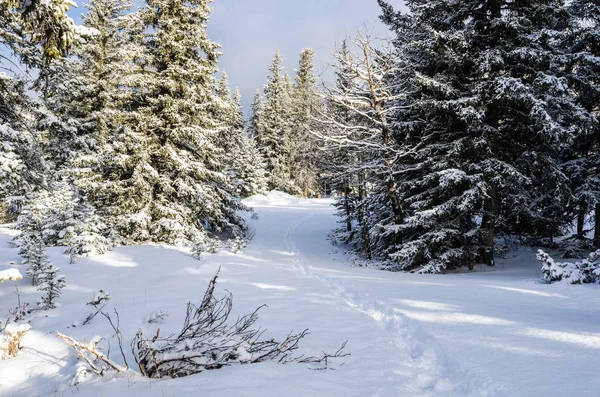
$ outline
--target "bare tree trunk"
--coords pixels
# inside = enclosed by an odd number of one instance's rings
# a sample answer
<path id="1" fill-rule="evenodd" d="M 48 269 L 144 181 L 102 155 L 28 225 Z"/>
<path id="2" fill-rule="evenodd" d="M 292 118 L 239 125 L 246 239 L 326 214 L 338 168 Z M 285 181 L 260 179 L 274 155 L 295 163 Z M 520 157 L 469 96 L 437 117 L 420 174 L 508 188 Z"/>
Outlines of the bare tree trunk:
<path id="1" fill-rule="evenodd" d="M 483 240 L 480 249 L 481 262 L 489 266 L 494 266 L 494 248 L 495 226 L 496 198 L 496 190 L 495 186 L 491 186 L 488 191 L 488 196 L 484 202 L 484 210 L 481 228 L 482 230 Z"/>
<path id="2" fill-rule="evenodd" d="M 600 203 L 597 203 L 595 207 L 595 221 L 594 242 L 594 248 L 596 249 L 600 249 Z"/>
<path id="3" fill-rule="evenodd" d="M 361 153 L 359 157 L 359 161 L 361 165 L 361 169 L 359 173 L 359 204 L 361 208 L 357 208 L 361 225 L 364 248 L 365 255 L 368 260 L 372 260 L 372 255 L 369 231 L 367 221 L 368 217 L 367 217 L 365 208 L 363 207 L 364 203 L 363 201 L 366 197 L 366 171 L 362 167 L 364 164 L 364 155 Z"/>

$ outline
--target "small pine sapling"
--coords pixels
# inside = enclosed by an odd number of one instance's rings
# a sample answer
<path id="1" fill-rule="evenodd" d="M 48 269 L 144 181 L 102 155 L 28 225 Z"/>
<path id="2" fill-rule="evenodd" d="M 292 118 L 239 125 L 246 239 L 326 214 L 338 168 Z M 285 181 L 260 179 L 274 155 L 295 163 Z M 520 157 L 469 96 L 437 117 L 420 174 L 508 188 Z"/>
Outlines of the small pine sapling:
<path id="1" fill-rule="evenodd" d="M 38 286 L 38 290 L 43 294 L 37 303 L 44 310 L 48 310 L 56 308 L 57 300 L 66 284 L 64 276 L 58 274 L 60 269 L 49 262 L 43 269 L 39 278 L 40 283 Z"/>
<path id="2" fill-rule="evenodd" d="M 572 284 L 593 283 L 598 283 L 600 280 L 600 250 L 590 254 L 588 258 L 578 262 L 557 262 L 548 254 L 542 250 L 538 250 L 537 260 L 543 263 L 542 268 L 542 278 L 546 283 L 563 282 Z"/>
<path id="3" fill-rule="evenodd" d="M 238 236 L 228 242 L 232 253 L 237 254 L 238 254 L 242 253 L 245 248 L 246 248 L 248 244 L 247 240 L 239 236 Z"/>
<path id="4" fill-rule="evenodd" d="M 218 253 L 222 248 L 223 246 L 222 242 L 219 239 L 215 238 L 208 238 L 206 244 L 206 248 L 208 253 L 214 254 Z"/>
<path id="5" fill-rule="evenodd" d="M 191 253 L 194 258 L 198 260 L 202 260 L 203 258 L 203 253 L 206 252 L 206 247 L 204 243 L 202 242 L 195 242 L 192 246 Z"/>
<path id="6" fill-rule="evenodd" d="M 41 279 L 46 268 L 51 264 L 47 254 L 41 235 L 40 235 L 34 240 L 30 241 L 27 245 L 27 250 L 21 254 L 26 259 L 26 263 L 29 264 L 29 268 L 26 272 L 26 274 L 31 280 L 33 286 L 37 286 L 42 282 Z"/>
<path id="7" fill-rule="evenodd" d="M 98 254 L 102 254 L 112 249 L 112 244 L 109 239 L 103 236 L 102 233 L 106 227 L 91 205 L 83 202 L 76 207 L 74 221 L 74 228 L 75 234 L 70 238 L 68 246 L 64 251 L 70 258 L 70 263 L 75 263 L 78 258 Z"/>

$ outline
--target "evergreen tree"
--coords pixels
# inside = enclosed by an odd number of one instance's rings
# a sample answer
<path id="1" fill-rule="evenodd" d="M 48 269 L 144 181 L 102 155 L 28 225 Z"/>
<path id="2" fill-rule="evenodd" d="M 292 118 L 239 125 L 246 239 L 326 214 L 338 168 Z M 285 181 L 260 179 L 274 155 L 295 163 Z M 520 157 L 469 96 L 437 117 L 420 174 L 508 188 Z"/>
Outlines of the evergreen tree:
<path id="1" fill-rule="evenodd" d="M 31 235 L 26 244 L 21 250 L 21 254 L 24 259 L 23 264 L 27 263 L 29 267 L 26 274 L 31 280 L 33 286 L 39 286 L 45 282 L 46 271 L 51 264 L 47 254 L 45 246 L 40 232 L 36 235 Z"/>
<path id="2" fill-rule="evenodd" d="M 575 101 L 589 117 L 589 122 L 579 126 L 576 135 L 564 154 L 566 162 L 565 166 L 566 172 L 570 179 L 575 198 L 574 203 L 574 211 L 577 222 L 577 232 L 576 237 L 581 241 L 585 240 L 585 221 L 588 214 L 592 211 L 596 222 L 593 245 L 596 249 L 600 249 L 600 126 L 598 119 L 600 108 L 600 7 L 596 2 L 587 0 L 577 0 L 570 3 L 569 10 L 575 21 L 573 28 L 565 43 L 567 54 L 566 76 L 575 94 Z M 585 248 L 590 244 L 583 243 Z"/>
<path id="3" fill-rule="evenodd" d="M 75 263 L 78 257 L 86 257 L 91 255 L 102 254 L 112 249 L 112 242 L 104 236 L 108 234 L 106 230 L 106 226 L 96 212 L 93 206 L 87 203 L 80 197 L 79 202 L 76 206 L 74 212 L 74 220 L 73 225 L 74 235 L 69 239 L 69 243 L 64 253 L 70 256 L 70 263 Z"/>
<path id="4" fill-rule="evenodd" d="M 269 179 L 268 189 L 273 190 L 289 190 L 291 184 L 290 165 L 291 157 L 289 140 L 291 123 L 289 115 L 291 107 L 290 90 L 292 86 L 291 80 L 282 72 L 282 59 L 278 50 L 269 69 L 270 73 L 267 83 L 264 88 L 266 101 L 258 119 L 256 140 L 259 148 L 265 160 Z"/>
<path id="5" fill-rule="evenodd" d="M 125 139 L 125 145 L 131 144 L 135 154 L 126 160 L 130 162 L 111 172 L 109 179 L 118 181 L 121 186 L 126 185 L 124 194 L 114 188 L 105 192 L 117 203 L 126 201 L 134 203 L 133 208 L 122 208 L 123 213 L 119 215 L 121 233 L 137 243 L 149 240 L 177 244 L 193 241 L 208 228 L 215 232 L 222 231 L 238 234 L 244 231 L 243 221 L 236 212 L 244 208 L 233 192 L 227 177 L 220 121 L 215 115 L 215 109 L 223 109 L 214 92 L 214 74 L 217 70 L 218 50 L 219 46 L 208 38 L 206 27 L 210 13 L 209 0 L 180 1 L 152 0 L 142 14 L 148 28 L 143 42 L 147 56 L 143 58 L 143 74 L 138 80 L 140 93 L 136 105 L 139 116 L 127 133 L 140 138 L 135 142 Z"/>
<path id="6" fill-rule="evenodd" d="M 315 137 L 311 132 L 315 130 L 316 125 L 314 118 L 322 109 L 321 99 L 317 88 L 314 61 L 314 50 L 306 49 L 301 52 L 299 66 L 296 74 L 292 97 L 292 119 L 293 125 L 290 138 L 293 154 L 293 158 L 291 163 L 292 169 L 291 173 L 300 194 L 304 197 L 315 197 L 320 195 L 320 186 L 318 144 Z"/>
<path id="7" fill-rule="evenodd" d="M 563 208 L 570 194 L 557 160 L 560 139 L 569 137 L 569 123 L 577 118 L 577 109 L 569 100 L 565 85 L 559 74 L 559 54 L 556 45 L 569 21 L 560 1 L 516 3 L 506 7 L 502 1 L 463 1 L 407 2 L 411 15 L 396 13 L 385 1 L 380 1 L 384 11 L 383 19 L 397 35 L 394 55 L 387 58 L 396 62 L 396 73 L 384 80 L 397 99 L 379 106 L 379 115 L 393 113 L 393 123 L 389 125 L 387 139 L 398 150 L 383 153 L 383 165 L 390 170 L 374 185 L 373 190 L 392 210 L 389 219 L 375 217 L 386 249 L 382 252 L 402 269 L 436 272 L 477 262 L 493 265 L 493 243 L 496 229 L 514 232 L 519 227 L 515 217 L 519 217 L 521 233 L 556 235 L 564 224 L 564 217 L 550 203 L 558 200 Z M 371 202 L 371 208 L 383 208 L 385 203 L 377 199 Z M 386 57 L 372 62 L 379 67 L 387 64 Z M 380 117 L 378 122 L 385 134 L 385 119 Z M 549 179 L 558 182 L 553 186 L 548 185 Z M 388 241 L 391 232 L 393 236 L 393 245 Z M 376 110 L 379 102 L 373 101 Z"/>
<path id="8" fill-rule="evenodd" d="M 24 81 L 16 77 L 10 77 L 0 72 L 0 218 L 5 204 L 10 205 L 13 200 L 34 190 L 39 186 L 43 185 L 46 172 L 46 166 L 43 160 L 39 134 L 35 131 L 36 104 L 28 97 Z"/>
<path id="9" fill-rule="evenodd" d="M 264 104 L 262 100 L 262 95 L 258 89 L 253 99 L 251 106 L 251 114 L 248 122 L 247 129 L 247 134 L 251 139 L 255 140 L 258 136 L 258 124 L 264 108 Z"/>
<path id="10" fill-rule="evenodd" d="M 48 261 L 47 261 L 41 271 L 39 279 L 40 283 L 39 284 L 37 290 L 43 294 L 37 302 L 43 310 L 48 310 L 56 308 L 57 300 L 66 284 L 65 277 L 59 274 L 60 269 Z"/>

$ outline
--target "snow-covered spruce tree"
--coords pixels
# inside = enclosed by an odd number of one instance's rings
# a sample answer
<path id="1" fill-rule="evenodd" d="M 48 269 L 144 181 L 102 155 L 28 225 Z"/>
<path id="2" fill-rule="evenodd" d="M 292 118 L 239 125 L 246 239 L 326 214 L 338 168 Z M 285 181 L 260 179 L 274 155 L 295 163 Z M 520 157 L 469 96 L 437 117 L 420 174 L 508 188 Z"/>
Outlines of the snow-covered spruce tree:
<path id="1" fill-rule="evenodd" d="M 21 49 L 31 43 L 40 44 L 46 58 L 57 58 L 63 55 L 69 48 L 74 40 L 75 28 L 73 21 L 67 14 L 68 10 L 73 6 L 73 2 L 68 0 L 56 0 L 51 2 L 41 1 L 22 2 L 18 1 L 1 1 L 0 6 L 0 34 L 2 38 L 2 44 L 8 45 L 12 50 Z M 26 62 L 30 53 L 24 53 Z"/>
<path id="2" fill-rule="evenodd" d="M 24 82 L 16 77 L 10 77 L 0 72 L 0 209 L 5 209 L 10 206 L 11 198 L 23 196 L 44 183 L 45 165 L 42 159 L 39 136 L 34 128 L 35 122 L 35 105 L 27 94 Z"/>
<path id="3" fill-rule="evenodd" d="M 48 310 L 56 308 L 57 301 L 62 292 L 62 290 L 66 284 L 64 276 L 59 274 L 60 269 L 48 261 L 41 269 L 39 278 L 39 282 L 37 290 L 43 294 L 37 303 L 44 310 Z"/>
<path id="4" fill-rule="evenodd" d="M 265 162 L 261 154 L 258 149 L 254 140 L 244 134 L 240 141 L 240 146 L 234 152 L 234 169 L 236 170 L 238 177 L 242 183 L 239 185 L 237 193 L 242 197 L 247 197 L 258 194 L 263 194 L 267 192 L 268 178 L 265 168 Z"/>
<path id="5" fill-rule="evenodd" d="M 210 14 L 209 1 L 149 1 L 146 7 L 128 15 L 123 31 L 126 36 L 122 58 L 126 60 L 120 82 L 122 96 L 118 98 L 119 124 L 98 160 L 88 166 L 89 185 L 80 187 L 92 201 L 109 228 L 119 234 L 123 243 L 159 242 L 182 244 L 201 239 L 206 230 L 239 234 L 244 231 L 243 221 L 236 212 L 243 207 L 236 195 L 227 171 L 227 164 L 222 132 L 225 128 L 221 114 L 228 110 L 215 93 L 215 80 L 213 76 L 217 71 L 218 45 L 207 37 L 206 26 Z"/>
<path id="6" fill-rule="evenodd" d="M 43 227 L 45 218 L 49 210 L 44 205 L 44 201 L 37 196 L 35 200 L 29 197 L 18 218 L 16 227 L 21 233 L 15 238 L 14 243 L 19 247 L 19 254 L 22 258 L 22 264 L 28 266 L 27 275 L 31 280 L 33 286 L 38 284 L 41 271 L 49 261 L 46 252 L 43 234 Z M 36 196 L 44 195 L 44 193 L 38 193 Z"/>
<path id="7" fill-rule="evenodd" d="M 398 159 L 396 176 L 408 215 L 402 225 L 404 243 L 391 257 L 397 259 L 401 268 L 430 272 L 477 263 L 494 264 L 493 245 L 496 230 L 548 236 L 556 235 L 564 223 L 560 213 L 549 208 L 548 203 L 567 205 L 569 190 L 557 160 L 560 140 L 569 137 L 568 122 L 576 118 L 578 109 L 570 102 L 567 86 L 560 76 L 558 41 L 570 21 L 560 1 L 539 1 L 509 4 L 501 1 L 475 1 L 467 3 L 455 1 L 409 2 L 410 15 L 396 14 L 386 2 L 380 0 L 384 13 L 382 18 L 397 35 L 396 49 L 407 83 L 401 91 L 409 101 L 396 113 L 393 127 L 403 143 L 403 155 Z"/>
<path id="8" fill-rule="evenodd" d="M 44 243 L 40 232 L 36 235 L 32 233 L 26 241 L 28 243 L 20 249 L 20 253 L 23 258 L 23 264 L 27 264 L 29 266 L 26 272 L 27 277 L 31 278 L 32 285 L 37 286 L 44 282 L 45 272 L 51 264 L 47 254 L 46 247 Z"/>
<path id="9" fill-rule="evenodd" d="M 39 107 L 36 113 L 36 129 L 41 134 L 45 161 L 48 165 L 50 175 L 64 171 L 70 168 L 74 159 L 78 156 L 88 151 L 90 143 L 81 131 L 79 117 L 83 116 L 80 110 L 81 94 L 83 87 L 74 73 L 74 65 L 71 60 L 63 58 L 45 60 L 41 62 L 38 75 L 33 87 L 39 95 Z"/>
<path id="10" fill-rule="evenodd" d="M 8 3 L 1 3 L 0 8 L 0 50 L 5 54 L 0 57 L 0 119 L 0 218 L 6 218 L 13 221 L 19 207 L 14 207 L 14 203 L 27 193 L 32 191 L 44 183 L 45 165 L 42 158 L 39 133 L 35 130 L 36 116 L 36 103 L 28 94 L 28 89 L 25 79 L 20 76 L 20 71 L 16 66 L 15 59 L 27 65 L 35 66 L 39 58 L 39 50 L 27 39 L 18 16 L 11 12 Z M 7 55 L 11 54 L 13 58 Z"/>
<path id="11" fill-rule="evenodd" d="M 296 73 L 292 95 L 292 126 L 290 137 L 292 148 L 291 174 L 299 191 L 298 193 L 304 197 L 315 197 L 320 195 L 320 165 L 318 151 L 318 143 L 315 135 L 309 132 L 318 128 L 314 118 L 321 110 L 322 102 L 316 83 L 316 75 L 314 63 L 314 50 L 306 49 L 301 52 L 299 65 Z"/>
<path id="12" fill-rule="evenodd" d="M 144 137 L 136 159 L 124 173 L 113 177 L 135 181 L 137 191 L 132 199 L 137 202 L 139 210 L 130 217 L 141 219 L 142 230 L 130 235 L 134 241 L 149 239 L 153 241 L 180 244 L 195 240 L 207 228 L 216 232 L 224 231 L 237 235 L 244 231 L 243 221 L 236 211 L 244 208 L 235 194 L 226 174 L 226 162 L 219 118 L 214 116 L 215 108 L 226 110 L 214 93 L 214 74 L 217 70 L 218 46 L 207 37 L 207 25 L 210 14 L 209 0 L 196 0 L 190 1 L 150 0 L 143 14 L 148 28 L 144 42 L 147 53 L 144 81 L 140 81 L 139 118 L 132 127 Z"/>
<path id="13" fill-rule="evenodd" d="M 258 115 L 256 137 L 257 145 L 265 160 L 269 179 L 268 189 L 273 190 L 281 190 L 288 191 L 293 190 L 292 186 L 290 165 L 291 157 L 290 133 L 291 125 L 290 113 L 291 109 L 290 87 L 291 82 L 282 71 L 282 59 L 278 50 L 269 69 L 270 73 L 267 83 L 264 88 L 264 94 L 266 98 L 263 109 Z"/>
<path id="14" fill-rule="evenodd" d="M 92 205 L 84 201 L 83 197 L 80 196 L 74 208 L 74 221 L 73 223 L 74 235 L 70 238 L 68 246 L 65 250 L 64 253 L 69 255 L 71 263 L 75 263 L 77 258 L 104 253 L 109 251 L 113 248 L 113 244 L 111 240 L 104 235 L 107 235 L 106 226 Z"/>
<path id="15" fill-rule="evenodd" d="M 76 222 L 75 205 L 78 194 L 71 182 L 65 178 L 51 184 L 46 194 L 38 195 L 34 200 L 38 201 L 38 205 L 47 209 L 43 222 L 43 233 L 44 241 L 46 246 L 69 246 L 76 235 Z"/>
<path id="16" fill-rule="evenodd" d="M 232 97 L 228 84 L 227 76 L 224 71 L 222 77 L 217 86 L 216 92 L 225 109 L 217 109 L 216 117 L 220 118 L 223 125 L 222 134 L 223 149 L 227 153 L 226 164 L 231 185 L 235 187 L 235 193 L 242 197 L 246 197 L 266 191 L 266 179 L 263 161 L 254 144 L 245 134 L 245 123 L 242 109 L 241 94 L 237 88 Z"/>
<path id="17" fill-rule="evenodd" d="M 260 90 L 257 90 L 253 99 L 251 106 L 250 112 L 251 112 L 247 125 L 247 134 L 251 139 L 255 140 L 258 135 L 258 126 L 260 118 L 264 108 L 264 104 Z"/>
<path id="18" fill-rule="evenodd" d="M 62 128 L 64 136 L 50 134 L 54 141 L 50 144 L 53 158 L 68 156 L 65 162 L 70 166 L 73 159 L 84 156 L 91 150 L 96 156 L 118 124 L 119 118 L 118 109 L 121 92 L 121 81 L 126 63 L 132 61 L 126 56 L 127 24 L 129 18 L 126 14 L 132 3 L 126 0 L 111 1 L 105 0 L 93 0 L 87 5 L 88 11 L 83 17 L 83 27 L 79 29 L 82 33 L 78 35 L 78 41 L 69 58 L 43 63 L 38 80 L 38 88 L 47 107 L 71 128 Z"/>
<path id="19" fill-rule="evenodd" d="M 91 5 L 90 12 L 85 21 L 89 29 L 98 31 L 81 49 L 79 61 L 81 79 L 89 82 L 85 93 L 87 108 L 87 131 L 96 141 L 95 147 L 86 155 L 77 157 L 72 170 L 75 184 L 85 197 L 95 208 L 110 232 L 110 238 L 114 243 L 124 244 L 151 240 L 147 214 L 148 204 L 152 197 L 152 189 L 147 173 L 153 173 L 149 163 L 151 137 L 142 129 L 144 118 L 140 110 L 147 105 L 145 98 L 150 83 L 156 79 L 154 73 L 147 70 L 151 57 L 146 44 L 148 34 L 143 9 L 126 14 L 127 2 L 113 2 L 109 5 L 98 2 L 97 6 Z"/>
<path id="20" fill-rule="evenodd" d="M 238 135 L 237 142 L 237 146 L 231 151 L 233 159 L 233 169 L 237 179 L 241 182 L 238 186 L 237 193 L 242 197 L 248 197 L 256 194 L 265 193 L 267 190 L 267 178 L 264 161 L 258 149 L 254 140 L 247 135 L 244 129 L 245 126 L 240 92 L 237 88 L 233 97 L 232 107 L 233 109 L 233 124 L 236 129 L 235 133 Z"/>
<path id="21" fill-rule="evenodd" d="M 583 110 L 591 115 L 589 123 L 579 126 L 575 137 L 566 153 L 565 169 L 571 181 L 571 186 L 575 197 L 574 204 L 574 210 L 577 221 L 577 238 L 585 248 L 588 244 L 585 240 L 585 223 L 587 215 L 592 211 L 596 222 L 593 243 L 595 249 L 600 249 L 600 125 L 598 118 L 600 106 L 600 7 L 595 1 L 584 0 L 570 1 L 569 10 L 575 21 L 565 43 L 567 54 L 566 76 L 576 96 L 576 101 Z"/>

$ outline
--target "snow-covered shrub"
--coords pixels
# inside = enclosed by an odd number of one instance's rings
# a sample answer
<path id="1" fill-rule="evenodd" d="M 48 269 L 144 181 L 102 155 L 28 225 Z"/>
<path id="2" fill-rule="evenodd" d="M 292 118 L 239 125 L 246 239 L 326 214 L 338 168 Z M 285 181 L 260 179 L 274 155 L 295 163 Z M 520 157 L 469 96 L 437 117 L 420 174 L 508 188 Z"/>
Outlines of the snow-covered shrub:
<path id="1" fill-rule="evenodd" d="M 205 246 L 208 253 L 214 254 L 218 253 L 223 247 L 223 244 L 219 239 L 215 238 L 208 238 L 205 243 Z"/>
<path id="2" fill-rule="evenodd" d="M 203 257 L 202 256 L 205 251 L 206 253 L 206 247 L 204 243 L 205 242 L 194 242 L 192 246 L 191 253 L 194 258 L 200 261 Z"/>
<path id="3" fill-rule="evenodd" d="M 164 322 L 166 317 L 168 317 L 168 313 L 161 310 L 157 311 L 152 312 L 144 318 L 144 323 L 146 323 L 150 325 L 155 324 L 160 324 Z"/>
<path id="4" fill-rule="evenodd" d="M 252 328 L 258 317 L 258 312 L 262 306 L 250 314 L 238 318 L 235 323 L 228 325 L 227 321 L 232 308 L 232 294 L 228 292 L 218 300 L 214 295 L 218 272 L 210 282 L 200 306 L 188 303 L 186 316 L 181 332 L 161 339 L 158 332 L 150 338 L 143 335 L 141 329 L 136 335 L 132 345 L 135 358 L 143 375 L 152 378 L 170 377 L 175 378 L 187 376 L 209 370 L 217 369 L 230 365 L 255 363 L 272 360 L 281 363 L 293 362 L 310 363 L 321 363 L 327 366 L 329 358 L 346 356 L 342 351 L 344 346 L 332 355 L 326 354 L 316 357 L 292 357 L 292 352 L 298 348 L 299 341 L 307 335 L 308 329 L 298 334 L 289 334 L 283 342 L 272 340 L 260 340 L 261 330 Z"/>
<path id="5" fill-rule="evenodd" d="M 562 258 L 574 258 L 579 259 L 583 258 L 593 249 L 593 245 L 591 240 L 586 239 L 568 238 L 559 243 L 559 247 L 561 254 Z"/>
<path id="6" fill-rule="evenodd" d="M 74 234 L 70 239 L 68 246 L 65 250 L 64 253 L 69 255 L 71 263 L 75 263 L 78 258 L 98 254 L 102 254 L 111 250 L 113 246 L 110 240 L 103 236 L 103 232 L 106 227 L 91 205 L 81 202 L 77 207 L 74 214 L 74 223 L 73 221 Z"/>
<path id="7" fill-rule="evenodd" d="M 42 268 L 39 278 L 39 284 L 37 290 L 43 294 L 37 303 L 43 310 L 48 310 L 56 308 L 57 300 L 66 284 L 64 276 L 58 274 L 60 269 L 49 262 Z"/>
<path id="8" fill-rule="evenodd" d="M 232 294 L 227 291 L 224 297 L 217 299 L 214 295 L 218 272 L 210 282 L 200 306 L 188 303 L 186 316 L 180 332 L 166 337 L 160 337 L 160 328 L 147 337 L 139 330 L 131 344 L 133 354 L 141 375 L 151 378 L 177 378 L 232 365 L 274 361 L 281 364 L 290 363 L 305 363 L 317 365 L 317 369 L 326 369 L 331 363 L 330 359 L 348 356 L 343 352 L 346 342 L 333 354 L 323 353 L 317 356 L 296 356 L 292 354 L 298 347 L 299 341 L 309 334 L 307 329 L 297 334 L 290 334 L 282 341 L 259 339 L 264 330 L 251 328 L 258 319 L 258 312 L 263 305 L 250 314 L 240 317 L 233 324 L 227 324 L 232 308 Z M 78 357 L 86 364 L 77 369 L 75 382 L 91 373 L 102 376 L 109 371 L 118 373 L 133 372 L 128 365 L 123 348 L 123 340 L 119 325 L 119 316 L 115 310 L 116 320 L 105 312 L 100 312 L 108 321 L 115 332 L 124 365 L 115 362 L 97 346 L 100 338 L 96 338 L 90 343 L 77 341 L 59 332 L 58 336 L 77 352 Z M 148 317 L 145 321 L 151 323 L 166 317 L 166 313 L 158 312 Z"/>
<path id="9" fill-rule="evenodd" d="M 94 296 L 92 300 L 85 304 L 90 305 L 96 307 L 103 303 L 107 302 L 111 299 L 109 294 L 102 289 L 100 289 Z"/>
<path id="10" fill-rule="evenodd" d="M 19 270 L 17 269 L 11 268 L 1 271 L 0 272 L 0 282 L 7 281 L 15 281 L 20 280 L 23 278 Z"/>
<path id="11" fill-rule="evenodd" d="M 538 250 L 537 259 L 543 263 L 542 268 L 542 279 L 548 283 L 559 282 L 564 282 L 572 284 L 591 283 L 597 283 L 600 279 L 600 250 L 590 254 L 588 258 L 581 261 L 573 263 L 567 262 L 557 262 L 548 254 L 542 250 Z"/>
<path id="12" fill-rule="evenodd" d="M 0 350 L 2 350 L 2 355 L 0 355 L 0 360 L 5 360 L 12 357 L 16 357 L 18 353 L 21 349 L 21 344 L 22 340 L 25 335 L 32 327 L 28 324 L 21 324 L 11 323 L 6 326 L 4 330 L 6 336 L 4 336 L 0 344 Z"/>
<path id="13" fill-rule="evenodd" d="M 231 239 L 228 243 L 232 253 L 237 254 L 242 253 L 245 248 L 246 248 L 248 244 L 248 240 L 239 236 L 238 236 L 234 238 L 236 239 Z"/>

